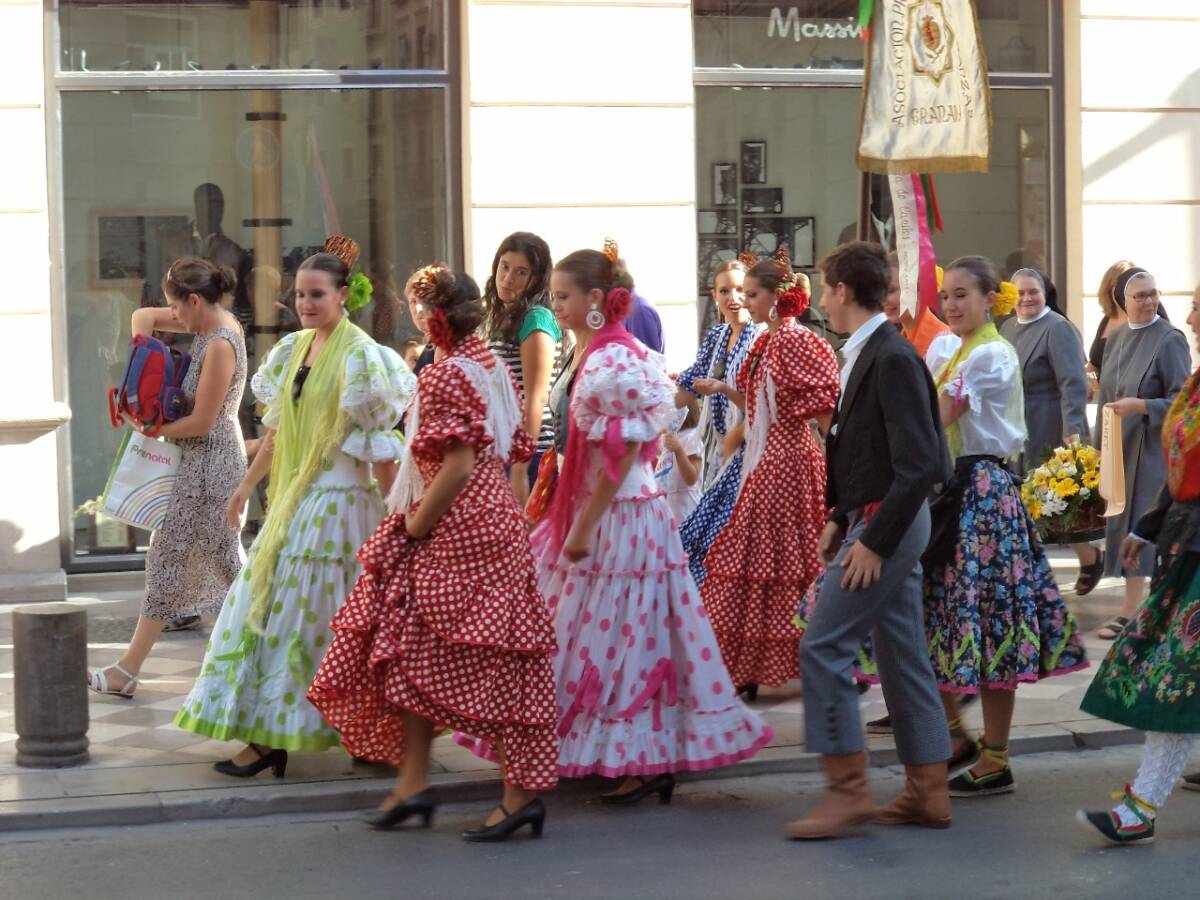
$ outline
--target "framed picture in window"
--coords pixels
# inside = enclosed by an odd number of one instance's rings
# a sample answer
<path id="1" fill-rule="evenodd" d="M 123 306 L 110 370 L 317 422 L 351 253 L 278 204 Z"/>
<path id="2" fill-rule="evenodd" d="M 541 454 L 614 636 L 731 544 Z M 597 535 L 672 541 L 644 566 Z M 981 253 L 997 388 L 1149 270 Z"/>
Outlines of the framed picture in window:
<path id="1" fill-rule="evenodd" d="M 737 163 L 733 162 L 719 162 L 713 164 L 712 171 L 712 206 L 717 207 L 737 207 L 738 182 Z"/>
<path id="2" fill-rule="evenodd" d="M 191 252 L 191 214 L 185 210 L 98 210 L 93 213 L 93 260 L 92 287 L 139 285 L 148 278 L 159 278 L 173 259 Z"/>
<path id="3" fill-rule="evenodd" d="M 698 209 L 698 232 L 702 235 L 725 235 L 736 236 L 738 232 L 738 217 L 736 207 L 720 209 Z"/>
<path id="4" fill-rule="evenodd" d="M 747 251 L 761 257 L 773 256 L 781 245 L 787 245 L 794 271 L 811 270 L 815 264 L 815 217 L 767 217 L 746 217 L 742 223 L 742 244 Z"/>
<path id="5" fill-rule="evenodd" d="M 744 188 L 741 195 L 741 211 L 745 216 L 766 215 L 783 215 L 783 188 Z"/>
<path id="6" fill-rule="evenodd" d="M 701 234 L 698 240 L 698 293 L 703 296 L 707 296 L 711 290 L 716 270 L 722 263 L 736 259 L 739 251 L 739 241 L 737 236 L 709 235 Z"/>
<path id="7" fill-rule="evenodd" d="M 740 160 L 742 184 L 754 185 L 759 184 L 765 184 L 767 180 L 767 160 L 766 156 L 767 144 L 762 140 L 751 140 L 740 142 Z"/>

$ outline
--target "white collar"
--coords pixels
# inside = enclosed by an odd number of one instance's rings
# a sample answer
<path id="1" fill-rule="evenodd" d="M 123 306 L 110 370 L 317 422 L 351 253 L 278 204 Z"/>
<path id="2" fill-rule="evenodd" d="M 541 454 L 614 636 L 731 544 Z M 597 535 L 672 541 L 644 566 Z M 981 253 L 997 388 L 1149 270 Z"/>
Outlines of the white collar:
<path id="1" fill-rule="evenodd" d="M 841 349 L 844 358 L 849 354 L 856 354 L 862 346 L 881 325 L 888 321 L 885 313 L 880 312 L 859 326 L 847 340 Z"/>
<path id="2" fill-rule="evenodd" d="M 1156 323 L 1161 317 L 1156 313 L 1153 319 L 1148 322 L 1142 323 L 1127 322 L 1128 326 L 1131 330 L 1136 331 L 1146 328 Z"/>
<path id="3" fill-rule="evenodd" d="M 1048 305 L 1045 305 L 1037 315 L 1031 318 L 1023 318 L 1018 313 L 1017 320 L 1020 325 L 1024 325 L 1031 324 L 1040 320 L 1052 311 Z"/>

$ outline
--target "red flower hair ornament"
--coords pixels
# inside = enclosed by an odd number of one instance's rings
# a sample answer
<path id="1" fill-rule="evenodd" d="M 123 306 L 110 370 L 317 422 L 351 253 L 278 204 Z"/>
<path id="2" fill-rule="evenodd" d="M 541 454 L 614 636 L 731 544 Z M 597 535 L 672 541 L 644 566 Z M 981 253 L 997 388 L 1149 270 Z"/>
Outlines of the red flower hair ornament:
<path id="1" fill-rule="evenodd" d="M 427 326 L 429 330 L 430 339 L 434 346 L 447 351 L 452 347 L 455 341 L 455 337 L 444 309 L 434 307 L 427 317 Z"/>
<path id="2" fill-rule="evenodd" d="M 810 304 L 810 295 L 804 290 L 794 283 L 785 290 L 781 292 L 776 301 L 776 307 L 779 317 L 796 317 L 802 315 L 808 308 Z"/>
<path id="3" fill-rule="evenodd" d="M 603 308 L 604 317 L 609 322 L 619 322 L 624 320 L 629 313 L 632 302 L 632 297 L 630 291 L 623 287 L 616 287 L 609 290 L 604 299 Z"/>

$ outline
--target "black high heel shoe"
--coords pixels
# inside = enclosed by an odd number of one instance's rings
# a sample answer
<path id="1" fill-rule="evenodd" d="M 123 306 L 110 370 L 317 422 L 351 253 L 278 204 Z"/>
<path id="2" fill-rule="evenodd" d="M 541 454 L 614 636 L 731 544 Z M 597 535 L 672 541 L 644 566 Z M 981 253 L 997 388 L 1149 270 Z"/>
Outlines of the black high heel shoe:
<path id="1" fill-rule="evenodd" d="M 436 797 L 430 788 L 409 797 L 386 811 L 365 815 L 363 821 L 376 830 L 390 830 L 413 816 L 418 815 L 422 818 L 422 827 L 429 828 L 437 805 Z"/>
<path id="2" fill-rule="evenodd" d="M 260 758 L 246 765 L 237 765 L 231 759 L 215 762 L 212 768 L 218 772 L 232 777 L 245 778 L 252 777 L 269 768 L 273 768 L 273 773 L 276 778 L 284 777 L 288 760 L 287 750 L 276 749 L 266 752 L 256 744 L 251 743 L 247 746 L 256 752 Z"/>
<path id="3" fill-rule="evenodd" d="M 657 793 L 660 805 L 669 805 L 677 782 L 671 774 L 662 774 L 648 781 L 643 779 L 641 785 L 634 790 L 623 793 L 614 792 L 601 795 L 601 802 L 611 805 L 634 805 L 651 795 Z"/>
<path id="4" fill-rule="evenodd" d="M 746 702 L 756 702 L 758 694 L 758 684 L 752 683 L 737 687 L 736 694 Z"/>
<path id="5" fill-rule="evenodd" d="M 543 832 L 546 809 L 540 798 L 535 798 L 516 812 L 509 813 L 501 803 L 498 808 L 506 817 L 492 826 L 483 826 L 477 829 L 464 831 L 462 837 L 466 842 L 504 842 L 526 824 L 531 826 L 533 837 L 540 838 Z"/>

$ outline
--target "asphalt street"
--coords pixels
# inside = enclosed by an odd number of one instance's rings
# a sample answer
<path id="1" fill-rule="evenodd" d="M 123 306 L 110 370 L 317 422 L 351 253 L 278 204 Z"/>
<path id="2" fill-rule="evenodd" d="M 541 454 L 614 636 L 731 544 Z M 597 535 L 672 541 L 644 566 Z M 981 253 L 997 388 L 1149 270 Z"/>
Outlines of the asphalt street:
<path id="1" fill-rule="evenodd" d="M 955 802 L 953 827 L 946 831 L 875 827 L 841 841 L 802 844 L 785 841 L 779 826 L 803 812 L 819 791 L 820 777 L 778 775 L 684 784 L 669 807 L 647 804 L 630 810 L 601 807 L 586 794 L 568 793 L 551 799 L 545 838 L 522 837 L 501 845 L 465 845 L 457 835 L 487 813 L 486 803 L 440 808 L 432 829 L 376 834 L 345 813 L 100 829 L 31 832 L 0 835 L 0 897 L 4 900 L 140 900 L 144 898 L 323 898 L 572 898 L 688 898 L 773 898 L 970 900 L 1158 896 L 1195 896 L 1197 841 L 1200 837 L 1200 794 L 1177 790 L 1159 818 L 1159 839 L 1151 846 L 1102 849 L 1072 822 L 1078 806 L 1102 807 L 1111 790 L 1133 777 L 1138 748 L 1126 748 L 1017 757 L 1013 762 L 1019 791 L 1009 796 Z M 900 787 L 899 770 L 876 770 L 872 782 L 881 800 Z"/>

